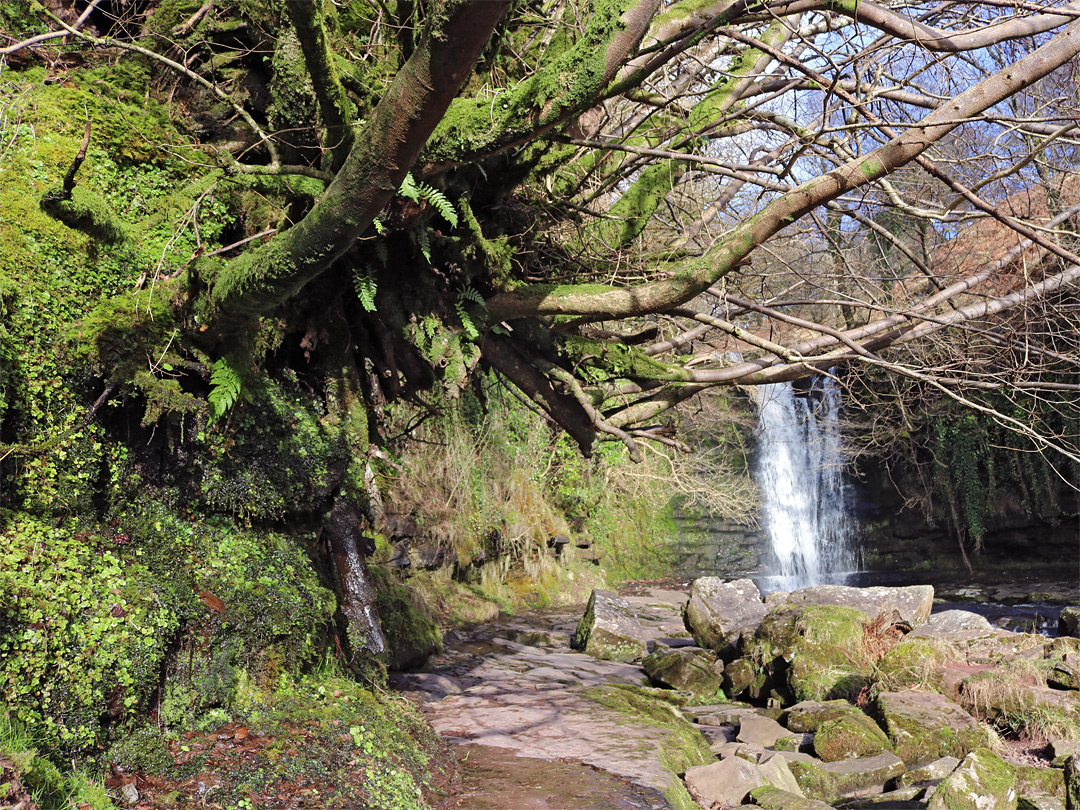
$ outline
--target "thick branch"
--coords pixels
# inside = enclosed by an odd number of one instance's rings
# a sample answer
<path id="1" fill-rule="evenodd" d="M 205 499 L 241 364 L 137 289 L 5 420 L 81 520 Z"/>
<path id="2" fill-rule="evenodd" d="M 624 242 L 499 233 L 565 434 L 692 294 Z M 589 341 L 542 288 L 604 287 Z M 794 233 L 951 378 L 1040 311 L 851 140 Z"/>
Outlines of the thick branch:
<path id="1" fill-rule="evenodd" d="M 511 0 L 452 0 L 429 16 L 438 23 L 429 29 L 374 111 L 370 122 L 356 139 L 341 170 L 308 215 L 301 222 L 262 247 L 243 256 L 211 280 L 211 288 L 198 313 L 204 323 L 212 324 L 219 337 L 242 328 L 255 318 L 281 304 L 334 263 L 370 226 L 373 219 L 393 196 L 427 140 L 469 74 L 493 30 L 509 6 Z"/>
<path id="2" fill-rule="evenodd" d="M 687 263 L 669 278 L 630 288 L 613 288 L 600 285 L 552 287 L 541 286 L 495 295 L 486 304 L 496 321 L 538 315 L 586 315 L 598 318 L 620 318 L 665 310 L 688 301 L 731 270 L 761 244 L 815 208 L 885 176 L 908 163 L 969 118 L 1029 86 L 1080 53 L 1080 22 L 1073 22 L 1055 38 L 1012 65 L 1004 68 L 927 115 L 917 124 L 874 151 L 788 191 L 731 232 L 725 240 L 707 255 Z"/>

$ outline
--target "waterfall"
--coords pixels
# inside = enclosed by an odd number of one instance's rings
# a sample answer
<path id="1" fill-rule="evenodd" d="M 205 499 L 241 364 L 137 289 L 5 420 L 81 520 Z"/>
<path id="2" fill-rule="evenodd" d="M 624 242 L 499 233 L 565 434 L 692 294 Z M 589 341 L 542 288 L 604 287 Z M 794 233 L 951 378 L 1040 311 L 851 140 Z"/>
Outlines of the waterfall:
<path id="1" fill-rule="evenodd" d="M 857 570 L 857 559 L 852 547 L 851 493 L 842 473 L 843 459 L 839 423 L 842 401 L 838 384 L 830 377 L 817 377 L 797 394 L 791 382 L 762 386 L 759 392 L 759 455 L 756 475 L 764 501 L 763 513 L 779 575 L 770 581 L 770 589 L 790 590 L 810 585 L 843 580 L 842 574 Z"/>

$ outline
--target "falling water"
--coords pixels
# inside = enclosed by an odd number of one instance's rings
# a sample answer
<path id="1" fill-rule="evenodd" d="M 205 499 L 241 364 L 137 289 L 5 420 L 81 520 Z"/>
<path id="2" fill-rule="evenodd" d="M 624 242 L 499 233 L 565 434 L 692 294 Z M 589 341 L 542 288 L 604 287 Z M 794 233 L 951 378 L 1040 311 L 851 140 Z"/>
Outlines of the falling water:
<path id="1" fill-rule="evenodd" d="M 815 378 L 809 392 L 798 396 L 791 382 L 765 385 L 759 393 L 759 458 L 757 476 L 764 500 L 764 516 L 778 570 L 769 587 L 787 590 L 843 579 L 842 574 L 856 570 L 857 562 L 852 546 L 851 492 L 843 477 L 839 414 L 842 402 L 839 387 L 831 377 Z"/>

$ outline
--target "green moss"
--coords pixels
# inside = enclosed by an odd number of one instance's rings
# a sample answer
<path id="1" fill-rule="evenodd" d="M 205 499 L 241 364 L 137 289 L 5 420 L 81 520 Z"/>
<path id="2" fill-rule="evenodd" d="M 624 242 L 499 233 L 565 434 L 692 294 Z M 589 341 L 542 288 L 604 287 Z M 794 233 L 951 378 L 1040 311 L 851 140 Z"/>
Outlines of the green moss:
<path id="1" fill-rule="evenodd" d="M 136 555 L 124 555 L 111 532 L 88 532 L 71 519 L 56 525 L 23 514 L 7 515 L 0 560 L 0 591 L 7 594 L 0 623 L 0 695 L 34 736 L 57 750 L 80 750 L 101 740 L 103 718 L 122 721 L 143 710 L 158 681 L 170 637 L 179 627 L 183 603 L 175 594 L 159 586 Z"/>
<path id="2" fill-rule="evenodd" d="M 84 233 L 99 242 L 107 244 L 114 244 L 124 241 L 128 234 L 128 227 L 113 212 L 106 202 L 98 194 L 77 185 L 72 191 L 69 199 L 65 199 L 57 192 L 48 194 L 43 197 L 40 204 L 43 211 L 73 229 Z"/>
<path id="3" fill-rule="evenodd" d="M 431 613 L 417 592 L 400 583 L 390 571 L 380 566 L 369 566 L 368 570 L 375 588 L 381 625 L 390 653 L 390 669 L 400 670 L 422 666 L 429 656 L 442 652 L 442 634 Z"/>
<path id="4" fill-rule="evenodd" d="M 823 723 L 815 733 L 814 742 L 815 754 L 824 761 L 831 762 L 860 757 L 871 757 L 886 752 L 892 752 L 892 746 L 887 736 L 870 717 L 860 713 L 853 713 Z"/>
<path id="5" fill-rule="evenodd" d="M 664 732 L 664 741 L 660 746 L 661 763 L 674 775 L 683 774 L 688 768 L 713 762 L 715 758 L 702 734 L 678 711 L 684 700 L 669 691 L 621 684 L 611 684 L 588 690 L 586 694 L 592 700 L 627 717 L 627 721 L 655 726 Z M 664 793 L 672 807 L 694 807 L 680 780 L 674 780 Z"/>
<path id="6" fill-rule="evenodd" d="M 1016 796 L 1015 792 L 1016 776 L 1014 767 L 989 749 L 980 749 L 969 754 L 953 772 L 934 790 L 928 805 L 928 810 L 984 810 L 990 808 L 1001 810 L 1016 806 Z"/>
<path id="7" fill-rule="evenodd" d="M 524 137 L 548 123 L 557 121 L 575 111 L 582 111 L 592 105 L 604 79 L 607 47 L 624 27 L 620 17 L 631 4 L 628 0 L 602 0 L 594 4 L 590 18 L 582 35 L 573 46 L 541 65 L 536 73 L 494 98 L 459 98 L 454 100 L 425 147 L 420 160 L 435 163 L 465 161 Z"/>

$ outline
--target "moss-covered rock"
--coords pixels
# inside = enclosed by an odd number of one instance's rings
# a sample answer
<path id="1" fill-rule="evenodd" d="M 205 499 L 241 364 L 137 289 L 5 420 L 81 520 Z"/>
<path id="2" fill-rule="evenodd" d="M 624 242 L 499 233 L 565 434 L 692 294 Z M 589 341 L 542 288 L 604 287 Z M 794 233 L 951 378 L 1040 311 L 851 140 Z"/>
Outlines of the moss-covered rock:
<path id="1" fill-rule="evenodd" d="M 671 648 L 659 644 L 656 649 L 642 660 L 642 665 L 654 685 L 667 687 L 691 693 L 700 698 L 716 697 L 722 686 L 724 666 L 722 661 L 711 651 L 698 648 Z"/>
<path id="2" fill-rule="evenodd" d="M 823 762 L 811 759 L 790 762 L 789 766 L 806 796 L 833 804 L 843 797 L 883 791 L 885 785 L 906 772 L 903 763 L 893 754 L 886 752 L 873 757 L 851 759 L 834 762 Z"/>
<path id="3" fill-rule="evenodd" d="M 927 810 L 1014 810 L 1017 806 L 1016 774 L 1013 766 L 988 749 L 980 749 L 967 755 L 956 769 L 934 789 L 927 806 Z"/>
<path id="4" fill-rule="evenodd" d="M 385 636 L 390 657 L 389 666 L 391 670 L 404 670 L 422 667 L 430 657 L 442 652 L 442 633 L 426 605 L 414 591 L 398 581 L 392 572 L 382 566 L 369 566 L 368 570 L 374 585 L 382 630 Z"/>
<path id="5" fill-rule="evenodd" d="M 1020 803 L 1036 803 L 1035 800 L 1046 797 L 1058 801 L 1064 806 L 1066 798 L 1066 791 L 1064 770 L 1059 768 L 1017 765 L 1015 767 L 1017 796 Z"/>
<path id="6" fill-rule="evenodd" d="M 872 757 L 882 753 L 892 751 L 892 745 L 886 735 L 871 718 L 860 712 L 845 715 L 822 723 L 817 730 L 814 737 L 814 751 L 824 762 L 832 762 L 860 757 Z"/>
<path id="7" fill-rule="evenodd" d="M 816 732 L 823 723 L 853 714 L 861 714 L 860 710 L 846 700 L 840 699 L 825 701 L 803 701 L 787 709 L 782 718 L 788 729 L 795 732 Z"/>
<path id="8" fill-rule="evenodd" d="M 879 694 L 874 704 L 874 713 L 880 720 L 897 753 L 910 768 L 926 764 L 945 756 L 961 758 L 972 751 L 990 745 L 990 733 L 959 706 L 940 694 L 914 691 L 884 692 Z"/>
<path id="9" fill-rule="evenodd" d="M 638 660 L 646 655 L 646 646 L 643 632 L 628 603 L 612 591 L 596 589 L 591 594 L 584 613 L 573 638 L 573 646 L 599 659 L 626 662 Z"/>

